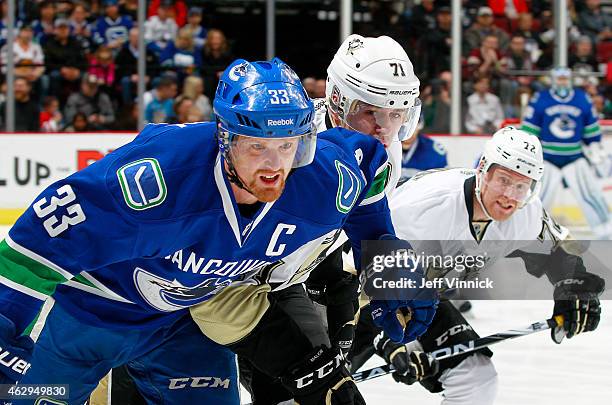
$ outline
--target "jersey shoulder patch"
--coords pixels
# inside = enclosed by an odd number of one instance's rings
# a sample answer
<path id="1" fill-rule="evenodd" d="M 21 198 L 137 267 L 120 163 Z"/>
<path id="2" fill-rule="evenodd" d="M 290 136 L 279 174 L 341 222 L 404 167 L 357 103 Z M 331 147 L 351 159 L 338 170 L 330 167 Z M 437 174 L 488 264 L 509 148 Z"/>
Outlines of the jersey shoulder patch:
<path id="1" fill-rule="evenodd" d="M 167 188 L 161 167 L 157 159 L 153 158 L 145 158 L 133 162 L 127 163 L 116 171 L 123 197 L 128 207 L 134 210 L 145 210 L 156 206 L 162 204 L 166 197 L 167 193 Z"/>

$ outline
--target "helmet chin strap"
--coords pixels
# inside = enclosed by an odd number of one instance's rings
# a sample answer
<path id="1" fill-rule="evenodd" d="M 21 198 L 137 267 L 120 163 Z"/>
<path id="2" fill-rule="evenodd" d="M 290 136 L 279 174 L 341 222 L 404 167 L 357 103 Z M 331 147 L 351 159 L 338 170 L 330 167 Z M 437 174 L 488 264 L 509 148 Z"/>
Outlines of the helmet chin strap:
<path id="1" fill-rule="evenodd" d="M 224 156 L 224 159 L 227 164 L 227 169 L 225 172 L 229 181 L 234 184 L 238 187 L 246 191 L 252 195 L 254 194 L 244 183 L 240 178 L 231 159 L 227 156 Z"/>
<path id="2" fill-rule="evenodd" d="M 494 221 L 494 220 L 486 208 L 481 198 L 481 193 L 480 188 L 482 181 L 481 176 L 484 176 L 484 171 L 481 170 L 479 174 L 477 174 L 476 181 L 475 191 L 476 199 L 488 220 Z"/>

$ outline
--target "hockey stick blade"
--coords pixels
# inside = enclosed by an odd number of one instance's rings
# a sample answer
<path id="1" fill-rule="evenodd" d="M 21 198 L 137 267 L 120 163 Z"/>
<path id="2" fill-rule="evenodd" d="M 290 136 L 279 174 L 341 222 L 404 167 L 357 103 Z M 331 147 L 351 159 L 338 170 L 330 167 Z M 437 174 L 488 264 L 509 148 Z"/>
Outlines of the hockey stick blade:
<path id="1" fill-rule="evenodd" d="M 442 360 L 463 354 L 472 352 L 498 343 L 507 340 L 554 328 L 563 324 L 563 316 L 555 316 L 557 317 L 533 323 L 526 327 L 517 329 L 513 329 L 468 341 L 464 343 L 457 344 L 451 347 L 442 348 L 428 354 L 439 360 Z M 352 376 L 355 382 L 360 382 L 370 380 L 393 372 L 394 368 L 390 365 L 384 365 L 354 373 Z"/>

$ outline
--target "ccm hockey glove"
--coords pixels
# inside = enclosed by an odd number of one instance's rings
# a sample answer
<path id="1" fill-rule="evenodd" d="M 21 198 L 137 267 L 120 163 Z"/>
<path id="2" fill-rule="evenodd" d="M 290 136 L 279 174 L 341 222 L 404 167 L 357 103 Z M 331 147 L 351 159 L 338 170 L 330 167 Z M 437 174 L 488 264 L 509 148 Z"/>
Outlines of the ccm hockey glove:
<path id="1" fill-rule="evenodd" d="M 365 401 L 359 392 L 356 385 L 344 364 L 344 359 L 338 348 L 328 348 L 321 345 L 308 355 L 304 361 L 292 368 L 290 372 L 281 377 L 282 384 L 293 394 L 296 404 L 303 405 L 366 405 Z"/>
<path id="2" fill-rule="evenodd" d="M 407 343 L 414 340 L 425 332 L 433 320 L 439 301 L 438 293 L 432 288 L 423 288 L 424 272 L 422 266 L 414 257 L 411 246 L 407 241 L 398 239 L 392 235 L 383 235 L 380 239 L 386 244 L 380 247 L 384 255 L 379 254 L 373 257 L 372 263 L 359 275 L 364 287 L 364 291 L 371 298 L 370 307 L 374 324 L 385 331 L 388 336 L 396 343 Z"/>
<path id="3" fill-rule="evenodd" d="M 438 372 L 439 364 L 437 360 L 425 353 L 420 351 L 416 351 L 408 352 L 406 345 L 393 342 L 384 332 L 380 332 L 374 340 L 374 346 L 377 354 L 383 358 L 383 359 L 396 370 L 391 374 L 395 381 L 410 385 L 418 381 L 434 376 Z"/>
<path id="4" fill-rule="evenodd" d="M 601 311 L 599 297 L 604 291 L 605 283 L 602 278 L 594 274 L 585 272 L 572 275 L 572 277 L 561 280 L 555 283 L 554 297 L 555 301 L 553 312 L 553 317 L 559 315 L 563 316 L 563 326 L 552 329 L 551 336 L 555 343 L 561 343 L 563 337 L 571 338 L 579 333 L 591 331 L 595 330 L 599 324 Z"/>
<path id="5" fill-rule="evenodd" d="M 28 336 L 17 336 L 15 324 L 9 319 L 0 314 L 0 384 L 13 384 L 21 379 L 30 367 L 30 362 L 34 346 L 33 340 Z"/>

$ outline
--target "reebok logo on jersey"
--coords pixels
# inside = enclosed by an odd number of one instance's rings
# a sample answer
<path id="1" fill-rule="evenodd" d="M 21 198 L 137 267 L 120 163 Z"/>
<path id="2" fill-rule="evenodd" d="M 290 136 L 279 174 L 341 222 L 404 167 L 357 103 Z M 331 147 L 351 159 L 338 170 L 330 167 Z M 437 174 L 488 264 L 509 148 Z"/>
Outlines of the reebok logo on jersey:
<path id="1" fill-rule="evenodd" d="M 270 126 L 279 126 L 294 125 L 294 120 L 293 118 L 290 118 L 286 119 L 275 119 L 277 120 L 272 119 L 268 119 L 267 121 L 267 125 Z"/>

